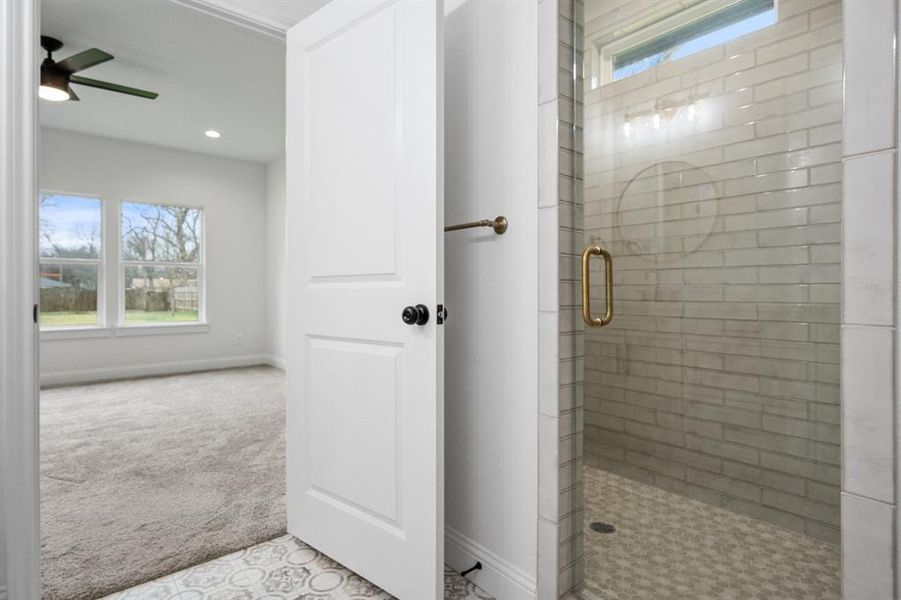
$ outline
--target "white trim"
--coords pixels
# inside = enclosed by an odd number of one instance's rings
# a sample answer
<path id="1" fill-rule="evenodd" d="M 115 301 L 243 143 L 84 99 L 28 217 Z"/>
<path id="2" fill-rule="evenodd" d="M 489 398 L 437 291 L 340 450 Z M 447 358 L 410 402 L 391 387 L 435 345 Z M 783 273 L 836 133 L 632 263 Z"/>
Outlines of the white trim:
<path id="1" fill-rule="evenodd" d="M 121 233 L 122 229 L 121 216 L 121 199 L 101 198 L 104 204 L 104 243 L 103 248 L 106 253 L 104 257 L 103 316 L 103 324 L 108 327 L 115 327 L 122 322 L 119 318 L 119 308 L 122 301 L 119 289 L 124 287 L 124 281 L 120 276 L 120 270 L 118 266 L 121 261 Z M 111 269 L 107 261 L 111 259 L 113 264 Z"/>
<path id="2" fill-rule="evenodd" d="M 73 327 L 44 328 L 40 332 L 40 339 L 41 343 L 58 340 L 83 339 L 111 337 L 113 329 L 99 326 Z"/>
<path id="3" fill-rule="evenodd" d="M 111 337 L 128 337 L 154 335 L 172 335 L 208 333 L 210 329 L 209 323 L 189 322 L 167 323 L 124 325 L 120 327 L 61 327 L 41 330 L 40 335 L 41 342 L 51 342 L 61 340 L 84 339 Z"/>
<path id="4" fill-rule="evenodd" d="M 241 356 L 143 364 L 118 367 L 59 371 L 41 374 L 40 380 L 42 387 L 98 382 L 152 376 L 176 374 L 270 364 L 268 355 L 260 354 Z"/>
<path id="5" fill-rule="evenodd" d="M 37 299 L 37 224 L 38 118 L 37 92 L 38 82 L 40 1 L 0 2 L 0 512 L 0 572 L 0 585 L 6 585 L 6 595 L 15 600 L 40 600 L 38 407 L 37 397 L 38 339 L 32 311 Z"/>
<path id="6" fill-rule="evenodd" d="M 210 328 L 209 323 L 195 322 L 183 322 L 185 323 L 151 324 L 146 324 L 124 325 L 110 330 L 113 337 L 125 337 L 155 335 L 171 335 L 204 333 L 208 333 Z"/>
<path id="7" fill-rule="evenodd" d="M 522 570 L 506 561 L 491 551 L 450 527 L 445 526 L 444 539 L 445 562 L 459 572 L 472 567 L 476 561 L 482 562 L 482 568 L 467 575 L 467 579 L 472 581 L 483 590 L 495 597 L 507 600 L 535 600 L 537 596 L 535 580 Z"/>
<path id="8" fill-rule="evenodd" d="M 285 42 L 288 25 L 275 20 L 263 17 L 257 14 L 242 10 L 238 6 L 226 7 L 211 0 L 170 0 L 170 1 L 213 17 L 220 19 L 258 33 Z"/>
<path id="9" fill-rule="evenodd" d="M 286 360 L 282 357 L 274 355 L 266 355 L 266 364 L 273 367 L 284 371 L 287 370 L 287 365 Z"/>

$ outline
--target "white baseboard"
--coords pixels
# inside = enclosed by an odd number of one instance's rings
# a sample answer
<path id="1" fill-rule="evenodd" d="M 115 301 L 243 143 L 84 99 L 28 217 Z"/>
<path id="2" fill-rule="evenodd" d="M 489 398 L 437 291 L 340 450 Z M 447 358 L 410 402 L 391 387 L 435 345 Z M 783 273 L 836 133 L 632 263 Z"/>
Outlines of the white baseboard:
<path id="1" fill-rule="evenodd" d="M 270 356 L 261 354 L 230 357 L 142 364 L 115 367 L 51 372 L 41 374 L 40 381 L 42 387 L 106 381 L 139 377 L 162 375 L 270 364 Z"/>
<path id="2" fill-rule="evenodd" d="M 472 567 L 476 561 L 482 562 L 482 568 L 467 575 L 468 579 L 492 596 L 506 600 L 537 600 L 536 581 L 524 572 L 474 541 L 451 528 L 445 526 L 445 562 L 451 567 L 459 572 Z"/>
<path id="3" fill-rule="evenodd" d="M 268 365 L 282 370 L 286 370 L 286 360 L 282 357 L 277 356 L 273 355 L 266 355 L 266 363 Z"/>

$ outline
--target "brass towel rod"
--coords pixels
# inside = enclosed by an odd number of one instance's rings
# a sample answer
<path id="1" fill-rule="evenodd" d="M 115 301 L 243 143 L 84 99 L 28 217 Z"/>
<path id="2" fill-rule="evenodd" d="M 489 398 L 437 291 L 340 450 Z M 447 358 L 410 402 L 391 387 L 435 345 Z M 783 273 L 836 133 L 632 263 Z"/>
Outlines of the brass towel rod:
<path id="1" fill-rule="evenodd" d="M 499 216 L 492 220 L 485 219 L 478 221 L 455 225 L 446 226 L 443 231 L 447 232 L 482 227 L 489 227 L 493 228 L 494 232 L 499 235 L 504 234 L 508 229 L 508 222 L 505 216 Z"/>

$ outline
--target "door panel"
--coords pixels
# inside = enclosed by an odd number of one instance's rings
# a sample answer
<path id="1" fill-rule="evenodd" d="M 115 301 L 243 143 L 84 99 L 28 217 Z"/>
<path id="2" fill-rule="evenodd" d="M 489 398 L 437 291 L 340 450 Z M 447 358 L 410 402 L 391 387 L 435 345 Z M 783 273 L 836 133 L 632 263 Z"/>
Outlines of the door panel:
<path id="1" fill-rule="evenodd" d="M 436 598 L 443 595 L 443 333 L 433 317 L 423 326 L 404 324 L 400 316 L 405 305 L 426 304 L 434 315 L 443 293 L 443 123 L 440 3 L 408 1 L 333 2 L 289 31 L 287 55 L 287 192 L 288 284 L 287 504 L 288 531 L 400 598 Z"/>
<path id="2" fill-rule="evenodd" d="M 307 143 L 310 150 L 310 208 L 325 222 L 342 226 L 314 228 L 308 242 L 311 261 L 311 275 L 321 277 L 365 275 L 397 275 L 397 253 L 395 221 L 397 209 L 396 183 L 403 175 L 398 159 L 404 148 L 397 94 L 399 80 L 396 41 L 396 11 L 389 8 L 377 12 L 342 34 L 325 40 L 308 53 L 309 83 L 316 86 L 315 93 L 310 95 L 309 128 Z M 362 94 L 350 111 L 345 101 Z M 353 165 L 353 177 L 346 169 Z M 340 157 L 338 165 L 331 162 Z M 358 199 L 351 204 L 346 199 Z"/>
<path id="3" fill-rule="evenodd" d="M 403 355 L 401 346 L 372 343 L 366 340 L 308 338 L 308 387 L 306 397 L 309 407 L 309 418 L 312 423 L 341 423 L 341 427 L 312 427 L 306 446 L 306 454 L 324 453 L 330 460 L 313 462 L 309 488 L 335 504 L 366 513 L 374 520 L 396 528 L 402 520 L 402 508 L 399 504 L 398 484 L 402 481 L 399 446 L 405 400 L 399 375 Z M 348 369 L 356 374 L 352 379 L 346 376 Z M 333 469 L 334 462 L 343 465 L 341 470 Z M 345 399 L 336 403 L 335 398 Z"/>

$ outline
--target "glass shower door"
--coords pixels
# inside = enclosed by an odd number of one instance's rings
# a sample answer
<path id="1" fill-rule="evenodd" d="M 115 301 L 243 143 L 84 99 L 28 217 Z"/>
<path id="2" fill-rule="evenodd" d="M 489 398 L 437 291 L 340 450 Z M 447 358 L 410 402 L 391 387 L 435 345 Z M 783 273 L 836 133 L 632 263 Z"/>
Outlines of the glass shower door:
<path id="1" fill-rule="evenodd" d="M 584 316 L 584 557 L 586 589 L 604 598 L 706 597 L 839 598 L 839 373 L 842 68 L 841 5 L 839 1 L 773 0 L 662 2 L 586 0 L 584 7 L 582 126 L 584 229 L 581 246 L 611 253 L 613 320 L 597 328 L 609 290 L 601 259 L 588 261 L 590 314 Z"/>

